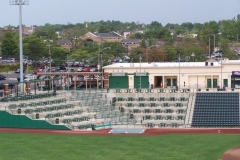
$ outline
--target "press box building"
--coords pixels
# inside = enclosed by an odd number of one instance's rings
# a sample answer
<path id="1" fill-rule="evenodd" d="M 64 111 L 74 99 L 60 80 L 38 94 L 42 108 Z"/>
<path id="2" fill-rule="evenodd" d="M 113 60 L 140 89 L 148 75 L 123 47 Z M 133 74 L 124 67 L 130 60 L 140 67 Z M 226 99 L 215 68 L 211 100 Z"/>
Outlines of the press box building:
<path id="1" fill-rule="evenodd" d="M 137 87 L 146 88 L 150 88 L 151 86 L 154 88 L 169 88 L 174 87 L 196 89 L 212 89 L 225 87 L 228 88 L 240 88 L 240 60 L 231 60 L 225 59 L 220 62 L 169 62 L 135 63 L 117 63 L 109 65 L 104 67 L 105 83 L 105 88 L 139 88 Z"/>

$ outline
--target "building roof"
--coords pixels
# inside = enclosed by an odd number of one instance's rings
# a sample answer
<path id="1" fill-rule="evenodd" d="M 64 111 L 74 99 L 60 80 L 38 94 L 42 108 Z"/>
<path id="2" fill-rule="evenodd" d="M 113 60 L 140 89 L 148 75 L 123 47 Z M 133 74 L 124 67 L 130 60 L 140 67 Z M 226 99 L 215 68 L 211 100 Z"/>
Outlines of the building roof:
<path id="1" fill-rule="evenodd" d="M 115 32 L 110 32 L 112 33 L 91 33 L 98 37 L 104 38 L 111 37 L 121 37 L 121 35 Z"/>
<path id="2" fill-rule="evenodd" d="M 121 43 L 138 43 L 142 40 L 138 39 L 124 39 L 119 42 Z"/>
<path id="3" fill-rule="evenodd" d="M 141 63 L 115 63 L 104 67 L 102 67 L 106 69 L 115 68 L 140 68 L 141 65 L 141 68 L 170 68 L 179 67 L 180 64 L 180 67 L 202 67 L 206 66 L 206 63 L 204 62 L 170 62 L 156 62 L 148 63 L 145 62 Z M 228 61 L 223 61 L 222 65 L 223 64 L 234 64 L 239 63 L 240 66 L 240 60 L 226 60 Z M 221 66 L 221 62 L 212 62 L 213 64 L 212 66 L 219 67 Z M 208 61 L 208 66 L 211 66 L 210 61 L 209 63 Z"/>
<path id="4" fill-rule="evenodd" d="M 63 39 L 60 41 L 59 40 L 59 45 L 65 45 L 63 44 L 71 45 L 73 43 L 69 40 Z"/>

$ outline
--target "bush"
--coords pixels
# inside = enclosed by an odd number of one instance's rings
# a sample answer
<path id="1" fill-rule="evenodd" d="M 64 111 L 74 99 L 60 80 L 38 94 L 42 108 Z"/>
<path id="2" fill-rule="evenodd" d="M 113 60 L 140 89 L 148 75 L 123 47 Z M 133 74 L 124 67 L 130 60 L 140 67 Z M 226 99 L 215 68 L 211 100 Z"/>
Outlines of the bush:
<path id="1" fill-rule="evenodd" d="M 18 64 L 0 64 L 0 72 L 8 72 L 18 70 L 16 69 L 20 68 L 20 65 Z"/>

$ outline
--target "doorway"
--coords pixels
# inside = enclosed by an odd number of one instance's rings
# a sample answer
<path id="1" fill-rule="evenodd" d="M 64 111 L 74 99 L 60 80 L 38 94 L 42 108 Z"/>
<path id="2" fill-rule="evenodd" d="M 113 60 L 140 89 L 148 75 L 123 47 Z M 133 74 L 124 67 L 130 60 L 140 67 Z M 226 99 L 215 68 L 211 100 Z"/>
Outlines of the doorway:
<path id="1" fill-rule="evenodd" d="M 156 76 L 155 78 L 155 82 L 154 86 L 157 88 L 163 88 L 163 77 L 161 76 Z"/>

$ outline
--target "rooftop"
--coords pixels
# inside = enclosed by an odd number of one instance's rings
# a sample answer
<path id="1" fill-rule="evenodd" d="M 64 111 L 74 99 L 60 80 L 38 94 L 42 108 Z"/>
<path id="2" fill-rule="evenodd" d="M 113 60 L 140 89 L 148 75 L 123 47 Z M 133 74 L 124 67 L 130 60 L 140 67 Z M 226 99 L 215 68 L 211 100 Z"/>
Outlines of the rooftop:
<path id="1" fill-rule="evenodd" d="M 115 63 L 104 67 L 105 69 L 110 68 L 117 68 L 121 67 L 130 68 L 139 68 L 141 64 L 142 69 L 143 68 L 147 68 L 164 67 L 179 67 L 180 64 L 180 67 L 201 67 L 206 66 L 206 63 L 204 62 L 171 62 L 154 62 L 148 63 L 144 62 L 142 63 Z M 222 64 L 240 64 L 240 60 L 224 60 Z M 221 66 L 221 62 L 208 62 L 208 66 L 211 66 L 211 63 L 213 63 L 213 66 Z"/>

